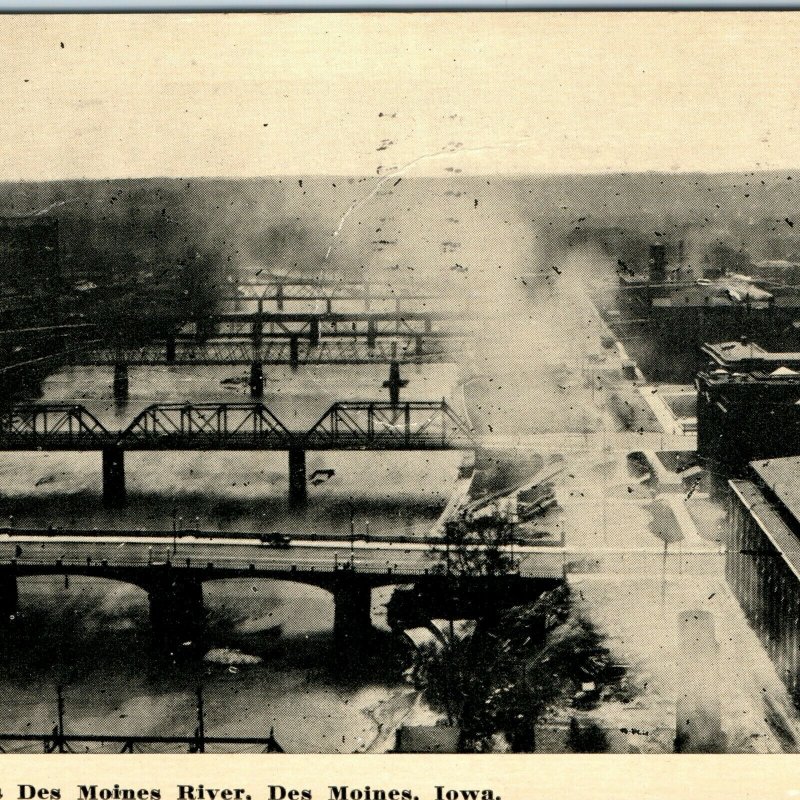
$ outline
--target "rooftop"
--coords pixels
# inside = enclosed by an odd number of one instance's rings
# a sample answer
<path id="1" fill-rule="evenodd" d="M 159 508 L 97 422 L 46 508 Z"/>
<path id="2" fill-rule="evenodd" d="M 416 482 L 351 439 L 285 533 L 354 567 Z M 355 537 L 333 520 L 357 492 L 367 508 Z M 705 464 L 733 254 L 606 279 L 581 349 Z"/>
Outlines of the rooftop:
<path id="1" fill-rule="evenodd" d="M 786 387 L 797 387 L 798 393 L 800 399 L 800 371 L 779 367 L 770 370 L 747 368 L 746 372 L 743 365 L 738 372 L 720 367 L 715 369 L 701 370 L 698 374 L 698 378 L 702 378 L 710 385 L 720 386 L 724 385 L 747 384 L 755 386 L 781 388 L 781 397 L 786 398 Z M 785 403 L 786 399 L 779 401 Z"/>
<path id="2" fill-rule="evenodd" d="M 396 732 L 396 752 L 411 753 L 457 753 L 461 732 L 459 727 L 438 725 L 431 726 L 402 726 Z"/>
<path id="3" fill-rule="evenodd" d="M 713 357 L 719 363 L 728 363 L 732 364 L 744 360 L 756 359 L 770 360 L 774 355 L 795 356 L 800 360 L 800 353 L 790 353 L 775 354 L 767 351 L 759 345 L 752 342 L 731 341 L 714 344 L 707 343 L 702 346 L 702 350 Z"/>
<path id="4" fill-rule="evenodd" d="M 634 276 L 619 275 L 620 283 L 627 288 L 648 287 L 658 291 L 651 301 L 654 306 L 669 307 L 720 306 L 725 307 L 750 305 L 755 308 L 766 308 L 776 302 L 776 298 L 769 292 L 760 287 L 747 276 L 741 275 L 727 275 L 716 279 L 700 278 L 688 280 L 682 277 L 657 283 L 650 282 L 649 278 L 638 274 Z M 780 300 L 785 305 L 796 304 L 797 300 L 793 296 Z"/>
<path id="5" fill-rule="evenodd" d="M 800 541 L 764 496 L 757 486 L 747 480 L 731 480 L 729 483 L 734 492 L 748 509 L 766 536 L 780 553 L 787 564 L 798 577 L 800 577 Z M 792 462 L 791 470 L 797 477 L 800 458 L 773 459 L 771 463 L 784 462 Z M 796 518 L 800 507 L 800 477 L 795 486 L 795 510 L 789 509 Z M 766 462 L 754 462 L 750 465 L 755 469 L 757 464 L 770 464 Z"/>
<path id="6" fill-rule="evenodd" d="M 756 474 L 772 491 L 794 518 L 800 521 L 800 455 L 751 462 L 750 466 Z"/>

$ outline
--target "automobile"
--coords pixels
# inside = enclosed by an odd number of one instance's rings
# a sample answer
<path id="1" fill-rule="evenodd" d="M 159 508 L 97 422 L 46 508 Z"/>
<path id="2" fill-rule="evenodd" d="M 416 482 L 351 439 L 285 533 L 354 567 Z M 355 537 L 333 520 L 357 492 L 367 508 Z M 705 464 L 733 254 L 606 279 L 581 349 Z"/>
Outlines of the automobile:
<path id="1" fill-rule="evenodd" d="M 270 533 L 263 533 L 258 537 L 261 543 L 270 547 L 283 548 L 288 548 L 291 544 L 291 540 L 289 536 L 278 532 L 272 532 Z"/>

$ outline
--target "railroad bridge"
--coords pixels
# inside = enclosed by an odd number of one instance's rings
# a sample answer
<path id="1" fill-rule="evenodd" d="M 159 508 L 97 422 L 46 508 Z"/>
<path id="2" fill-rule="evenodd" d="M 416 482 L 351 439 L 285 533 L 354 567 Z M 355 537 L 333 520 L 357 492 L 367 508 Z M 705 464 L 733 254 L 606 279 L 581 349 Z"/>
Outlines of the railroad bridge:
<path id="1" fill-rule="evenodd" d="M 69 361 L 75 365 L 114 365 L 114 398 L 120 402 L 127 400 L 129 383 L 128 370 L 129 366 L 234 365 L 251 365 L 250 387 L 253 398 L 263 397 L 264 365 L 289 365 L 294 371 L 302 364 L 341 365 L 390 364 L 393 372 L 399 370 L 400 363 L 441 363 L 454 360 L 457 353 L 463 352 L 466 339 L 472 334 L 469 330 L 451 327 L 456 315 L 431 311 L 400 313 L 361 312 L 337 313 L 274 313 L 262 311 L 262 301 L 258 301 L 258 311 L 251 313 L 216 312 L 198 319 L 159 341 L 140 347 L 114 346 L 89 349 L 73 354 Z M 390 398 L 398 399 L 399 395 L 393 391 Z"/>
<path id="2" fill-rule="evenodd" d="M 102 457 L 103 495 L 105 504 L 111 507 L 124 505 L 126 497 L 124 455 L 126 451 L 176 450 L 287 451 L 289 459 L 289 501 L 292 506 L 301 506 L 307 498 L 306 452 L 324 450 L 432 450 L 475 449 L 476 445 L 468 426 L 444 400 L 438 402 L 420 401 L 391 402 L 379 401 L 351 401 L 334 403 L 308 431 L 290 431 L 265 404 L 255 403 L 152 404 L 139 413 L 123 431 L 110 432 L 84 405 L 50 404 L 16 406 L 0 414 L 0 451 L 101 451 Z"/>
<path id="3" fill-rule="evenodd" d="M 282 311 L 289 306 L 293 308 L 324 305 L 326 314 L 333 313 L 334 309 L 358 307 L 366 311 L 391 307 L 395 312 L 417 308 L 429 308 L 433 304 L 445 301 L 450 308 L 457 307 L 460 311 L 469 312 L 469 299 L 464 297 L 463 287 L 447 280 L 435 284 L 395 279 L 390 281 L 358 279 L 344 275 L 337 271 L 328 271 L 312 276 L 267 274 L 240 282 L 235 287 L 219 291 L 218 298 L 222 303 L 233 306 L 234 310 L 240 310 L 243 304 L 267 303 Z"/>

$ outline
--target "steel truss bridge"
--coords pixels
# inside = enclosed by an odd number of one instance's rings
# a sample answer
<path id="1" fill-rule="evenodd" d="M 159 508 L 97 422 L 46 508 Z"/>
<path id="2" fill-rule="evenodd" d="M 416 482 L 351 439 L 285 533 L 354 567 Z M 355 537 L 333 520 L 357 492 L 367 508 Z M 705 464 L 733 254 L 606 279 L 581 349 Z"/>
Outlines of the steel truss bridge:
<path id="1" fill-rule="evenodd" d="M 185 325 L 182 331 L 167 338 L 138 348 L 116 346 L 81 350 L 71 355 L 68 363 L 84 365 L 145 366 L 170 365 L 288 365 L 295 369 L 301 364 L 342 365 L 409 363 L 439 363 L 454 360 L 456 354 L 464 351 L 470 331 L 452 328 L 442 324 L 458 318 L 454 315 L 424 312 L 407 314 L 368 313 L 324 314 L 311 313 L 291 314 L 256 313 L 232 314 L 216 314 Z"/>
<path id="2" fill-rule="evenodd" d="M 309 431 L 291 431 L 262 403 L 155 404 L 145 408 L 123 431 L 111 432 L 84 406 L 63 404 L 17 406 L 0 413 L 0 451 L 100 451 L 102 455 L 103 501 L 107 507 L 119 507 L 126 503 L 125 452 L 163 450 L 288 451 L 289 483 L 289 503 L 294 507 L 304 504 L 307 498 L 306 455 L 307 450 L 432 450 L 475 449 L 477 445 L 468 427 L 444 400 L 439 402 L 414 401 L 398 402 L 341 402 L 333 404 Z"/>
<path id="3" fill-rule="evenodd" d="M 16 406 L 0 414 L 0 450 L 34 451 L 38 450 L 87 451 L 117 448 L 124 450 L 302 450 L 418 450 L 473 449 L 477 446 L 467 425 L 446 402 L 407 401 L 396 404 L 384 401 L 350 401 L 334 403 L 309 431 L 290 431 L 263 403 L 153 404 L 139 413 L 123 431 L 110 431 L 83 405 L 55 404 Z"/>
<path id="4" fill-rule="evenodd" d="M 239 307 L 242 303 L 273 303 L 280 312 L 289 304 L 325 303 L 326 313 L 332 313 L 334 304 L 358 305 L 367 311 L 376 306 L 381 307 L 391 305 L 396 309 L 424 306 L 437 302 L 446 301 L 449 307 L 452 302 L 465 309 L 467 305 L 459 296 L 451 300 L 442 290 L 442 284 L 423 284 L 404 281 L 361 281 L 326 272 L 317 277 L 281 276 L 272 275 L 239 283 L 234 289 L 218 294 L 220 301 Z"/>
<path id="5" fill-rule="evenodd" d="M 174 366 L 200 365 L 215 366 L 249 365 L 255 363 L 296 367 L 301 364 L 342 365 L 389 364 L 393 362 L 418 363 L 441 363 L 453 359 L 458 352 L 463 352 L 464 341 L 437 334 L 385 338 L 377 335 L 373 346 L 352 336 L 320 340 L 316 346 L 295 336 L 281 340 L 276 338 L 256 343 L 251 339 L 217 338 L 199 342 L 193 337 L 177 336 L 174 343 L 157 342 L 138 348 L 104 348 L 75 353 L 72 363 L 83 365 Z"/>
<path id="6" fill-rule="evenodd" d="M 379 336 L 405 337 L 422 335 L 457 336 L 467 335 L 468 331 L 450 329 L 442 324 L 462 320 L 464 316 L 450 312 L 436 312 L 432 311 L 391 313 L 385 312 L 315 313 L 280 313 L 266 312 L 260 309 L 254 312 L 214 312 L 201 318 L 195 323 L 198 339 L 221 335 L 232 336 L 252 336 L 256 338 L 287 338 L 294 337 L 307 338 L 314 344 L 321 338 L 349 337 L 354 338 L 365 337 L 371 340 Z"/>

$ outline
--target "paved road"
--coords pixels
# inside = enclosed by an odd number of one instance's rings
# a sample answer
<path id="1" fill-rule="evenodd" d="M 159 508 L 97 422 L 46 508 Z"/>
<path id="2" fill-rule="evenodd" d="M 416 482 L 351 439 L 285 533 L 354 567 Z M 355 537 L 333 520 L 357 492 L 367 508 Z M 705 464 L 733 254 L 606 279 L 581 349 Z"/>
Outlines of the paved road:
<path id="1" fill-rule="evenodd" d="M 348 541 L 294 541 L 288 548 L 278 548 L 237 539 L 202 539 L 180 538 L 174 543 L 171 537 L 79 536 L 37 536 L 4 534 L 0 539 L 0 563 L 16 560 L 19 565 L 54 564 L 59 559 L 66 565 L 85 565 L 89 557 L 94 565 L 105 560 L 109 566 L 144 566 L 169 560 L 177 566 L 182 566 L 187 558 L 195 565 L 211 563 L 220 568 L 246 571 L 252 563 L 260 570 L 287 570 L 294 565 L 299 570 L 329 572 L 351 562 L 356 570 L 374 574 L 390 571 L 405 575 L 423 574 L 440 562 L 440 555 L 431 553 L 431 545 L 354 542 L 352 549 Z M 531 577 L 559 577 L 562 573 L 563 555 L 550 548 L 514 547 L 514 558 L 519 561 L 521 574 Z"/>
<path id="2" fill-rule="evenodd" d="M 188 557 L 194 567 L 212 563 L 218 568 L 247 572 L 252 564 L 260 571 L 285 571 L 294 566 L 301 571 L 329 572 L 351 563 L 357 571 L 373 574 L 391 571 L 400 575 L 420 575 L 440 563 L 444 548 L 423 543 L 353 542 L 332 540 L 320 541 L 293 540 L 291 547 L 276 548 L 239 539 L 218 538 L 196 539 L 190 537 L 177 539 L 175 546 L 171 537 L 138 535 L 134 537 L 102 535 L 51 536 L 0 534 L 0 564 L 16 559 L 19 565 L 54 565 L 59 558 L 66 565 L 85 565 L 88 557 L 94 565 L 106 560 L 109 566 L 141 566 L 170 562 L 182 567 Z M 529 577 L 562 577 L 565 568 L 570 572 L 617 572 L 649 574 L 707 569 L 708 558 L 717 561 L 724 553 L 716 544 L 694 546 L 670 548 L 665 560 L 664 547 L 637 547 L 561 548 L 524 545 L 513 546 L 513 558 L 518 562 L 521 575 Z"/>
<path id="3" fill-rule="evenodd" d="M 697 438 L 695 434 L 665 434 L 649 432 L 602 432 L 584 433 L 545 433 L 522 435 L 504 435 L 484 436 L 479 439 L 480 444 L 487 448 L 530 450 L 534 452 L 564 452 L 603 451 L 629 453 L 645 451 L 695 451 L 697 447 Z"/>

